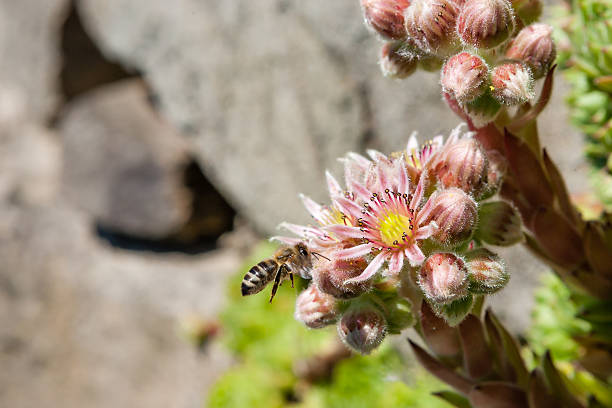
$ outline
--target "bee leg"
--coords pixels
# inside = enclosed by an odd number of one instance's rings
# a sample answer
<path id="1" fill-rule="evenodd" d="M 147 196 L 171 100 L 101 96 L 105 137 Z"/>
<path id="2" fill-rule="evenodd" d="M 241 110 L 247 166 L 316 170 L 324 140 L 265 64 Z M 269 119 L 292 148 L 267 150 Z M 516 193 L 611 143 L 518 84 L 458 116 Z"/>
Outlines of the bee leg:
<path id="1" fill-rule="evenodd" d="M 291 281 L 291 287 L 294 288 L 294 275 L 292 269 L 289 265 L 285 264 L 283 264 L 287 273 L 288 274 Z"/>
<path id="2" fill-rule="evenodd" d="M 269 303 L 271 303 L 276 293 L 280 283 L 282 275 L 282 271 L 283 267 L 281 266 L 278 270 L 275 279 L 274 284 L 272 288 L 272 291 Z"/>

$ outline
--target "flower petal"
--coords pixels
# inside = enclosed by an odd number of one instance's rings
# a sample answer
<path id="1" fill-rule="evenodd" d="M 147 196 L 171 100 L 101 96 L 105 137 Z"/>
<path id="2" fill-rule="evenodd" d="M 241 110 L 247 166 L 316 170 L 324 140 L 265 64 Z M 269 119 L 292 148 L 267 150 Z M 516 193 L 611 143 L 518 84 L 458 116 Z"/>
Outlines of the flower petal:
<path id="1" fill-rule="evenodd" d="M 359 239 L 364 237 L 364 233 L 357 227 L 353 227 L 341 225 L 332 225 L 325 227 L 325 231 L 326 230 L 336 235 L 341 238 L 354 238 Z"/>
<path id="2" fill-rule="evenodd" d="M 390 275 L 394 275 L 398 274 L 401 270 L 403 266 L 404 257 L 404 253 L 401 251 L 395 251 L 392 255 L 388 263 L 388 270 Z"/>
<path id="3" fill-rule="evenodd" d="M 285 229 L 295 234 L 304 238 L 315 237 L 320 237 L 324 236 L 324 232 L 322 230 L 311 227 L 284 222 L 279 225 L 279 228 Z"/>
<path id="4" fill-rule="evenodd" d="M 277 236 L 273 236 L 269 238 L 269 241 L 273 241 L 280 242 L 286 245 L 290 245 L 292 246 L 304 241 L 302 239 L 290 237 Z"/>
<path id="5" fill-rule="evenodd" d="M 419 147 L 419 143 L 416 136 L 417 136 L 417 132 L 413 131 L 408 140 L 407 146 L 406 150 L 408 154 L 410 154 L 414 151 L 417 151 Z"/>
<path id="6" fill-rule="evenodd" d="M 417 209 L 420 204 L 422 200 L 424 195 L 424 191 L 426 187 L 427 172 L 423 171 L 420 178 L 411 201 L 408 207 L 412 209 Z"/>
<path id="7" fill-rule="evenodd" d="M 374 149 L 369 149 L 365 152 L 376 162 L 383 161 L 388 161 L 387 156 L 380 152 Z"/>
<path id="8" fill-rule="evenodd" d="M 356 182 L 352 182 L 349 186 L 350 191 L 356 194 L 358 198 L 362 200 L 363 201 L 367 201 L 371 195 L 371 193 L 366 187 L 361 184 Z"/>
<path id="9" fill-rule="evenodd" d="M 437 192 L 434 192 L 420 210 L 417 215 L 416 220 L 417 225 L 421 225 L 420 224 L 427 221 L 432 212 L 434 208 L 434 202 L 433 198 Z"/>
<path id="10" fill-rule="evenodd" d="M 352 259 L 364 256 L 370 253 L 373 244 L 362 244 L 356 246 L 344 249 L 339 250 L 334 254 L 337 258 L 344 259 Z"/>
<path id="11" fill-rule="evenodd" d="M 422 240 L 426 239 L 430 237 L 437 231 L 439 227 L 436 223 L 432 221 L 428 225 L 424 226 L 418 228 L 415 235 L 415 239 L 418 240 Z"/>
<path id="12" fill-rule="evenodd" d="M 397 172 L 399 181 L 398 182 L 398 192 L 402 194 L 408 194 L 409 192 L 409 187 L 410 183 L 408 175 L 406 170 L 406 166 L 402 163 L 404 163 L 403 157 L 402 159 L 399 163 L 399 168 Z"/>
<path id="13" fill-rule="evenodd" d="M 332 175 L 329 171 L 326 171 L 326 177 L 328 188 L 330 195 L 330 197 L 341 196 L 342 194 L 342 189 L 340 185 Z"/>
<path id="14" fill-rule="evenodd" d="M 300 197 L 304 205 L 313 218 L 314 218 L 321 223 L 324 224 L 325 212 L 325 207 L 318 204 L 308 197 L 300 193 Z"/>
<path id="15" fill-rule="evenodd" d="M 423 253 L 420 249 L 416 244 L 415 244 L 403 250 L 406 256 L 406 257 L 409 261 L 411 266 L 417 266 L 421 264 L 422 264 L 425 259 L 425 257 Z"/>
<path id="16" fill-rule="evenodd" d="M 346 280 L 345 284 L 356 282 L 361 282 L 365 281 L 369 279 L 378 272 L 385 260 L 386 260 L 387 254 L 381 251 L 369 264 L 362 273 L 358 276 L 354 278 Z"/>
<path id="17" fill-rule="evenodd" d="M 367 170 L 367 169 L 371 163 L 371 161 L 365 157 L 359 154 L 353 152 L 349 152 L 346 156 L 348 157 L 344 160 L 346 160 L 350 161 L 358 167 L 363 171 Z"/>
<path id="18" fill-rule="evenodd" d="M 354 218 L 359 218 L 361 214 L 362 208 L 358 204 L 351 200 L 347 199 L 343 197 L 337 197 L 334 201 L 336 207 L 343 213 L 351 216 Z"/>

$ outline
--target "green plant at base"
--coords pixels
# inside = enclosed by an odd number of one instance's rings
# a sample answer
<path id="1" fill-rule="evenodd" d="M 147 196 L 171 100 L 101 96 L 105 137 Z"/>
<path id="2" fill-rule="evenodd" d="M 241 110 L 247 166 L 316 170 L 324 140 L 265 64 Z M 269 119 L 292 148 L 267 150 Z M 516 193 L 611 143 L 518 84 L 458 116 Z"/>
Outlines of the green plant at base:
<path id="1" fill-rule="evenodd" d="M 584 133 L 587 139 L 585 151 L 594 168 L 593 181 L 596 193 L 609 209 L 612 205 L 612 122 L 612 24 L 612 2 L 608 0 L 575 0 L 568 3 L 564 9 L 558 13 L 557 20 L 561 28 L 557 33 L 559 48 L 559 60 L 572 89 L 567 99 L 570 106 L 572 123 Z"/>
<path id="2" fill-rule="evenodd" d="M 313 407 L 371 407 L 375 406 L 396 407 L 450 407 L 447 403 L 430 394 L 444 386 L 419 367 L 404 360 L 399 352 L 387 343 L 370 356 L 353 356 L 341 359 L 336 364 L 331 377 L 303 386 L 304 381 L 295 374 L 297 364 L 335 345 L 336 337 L 335 329 L 307 330 L 301 324 L 294 320 L 291 312 L 294 306 L 295 294 L 285 282 L 271 305 L 266 296 L 241 297 L 237 288 L 242 277 L 251 265 L 272 255 L 275 245 L 265 243 L 259 246 L 241 270 L 231 279 L 228 294 L 228 304 L 220 316 L 222 324 L 222 339 L 238 361 L 237 365 L 224 374 L 210 391 L 207 404 L 210 408 L 264 407 L 269 408 L 290 406 L 308 408 Z"/>
<path id="3" fill-rule="evenodd" d="M 529 346 L 537 358 L 541 358 L 549 350 L 555 361 L 557 366 L 573 386 L 573 390 L 584 397 L 588 394 L 594 395 L 605 406 L 612 406 L 612 378 L 607 379 L 601 378 L 579 369 L 574 363 L 584 357 L 589 351 L 577 339 L 587 339 L 591 336 L 603 340 L 606 334 L 601 332 L 607 325 L 609 331 L 612 327 L 608 312 L 606 317 L 596 311 L 602 311 L 604 305 L 575 294 L 556 276 L 552 274 L 546 274 L 542 280 L 542 286 L 536 291 L 535 298 L 536 302 L 532 316 L 533 322 L 527 336 Z"/>

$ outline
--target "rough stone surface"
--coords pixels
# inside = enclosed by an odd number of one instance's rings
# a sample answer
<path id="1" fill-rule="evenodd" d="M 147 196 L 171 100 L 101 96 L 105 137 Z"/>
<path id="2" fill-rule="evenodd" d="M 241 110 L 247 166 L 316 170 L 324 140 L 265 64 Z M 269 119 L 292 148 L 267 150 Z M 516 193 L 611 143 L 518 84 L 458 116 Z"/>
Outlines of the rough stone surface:
<path id="1" fill-rule="evenodd" d="M 59 125 L 64 147 L 63 189 L 69 199 L 86 211 L 104 227 L 126 234 L 142 237 L 159 238 L 167 236 L 178 230 L 189 218 L 191 196 L 182 185 L 183 170 L 188 161 L 186 144 L 174 131 L 158 117 L 148 103 L 146 91 L 140 80 L 130 80 L 120 82 L 94 90 L 76 99 L 68 105 Z"/>
<path id="2" fill-rule="evenodd" d="M 55 80 L 60 70 L 59 49 L 59 28 L 69 0 L 21 0 L 17 1 L 0 1 L 0 78 L 0 91 L 9 92 L 13 97 L 18 99 L 32 119 L 45 120 L 52 114 L 59 99 L 58 91 L 59 87 Z"/>
<path id="3" fill-rule="evenodd" d="M 163 114 L 192 141 L 206 173 L 236 207 L 262 231 L 269 232 L 283 220 L 303 221 L 307 219 L 297 196 L 299 191 L 323 200 L 324 193 L 323 172 L 325 168 L 340 169 L 335 159 L 349 150 L 363 151 L 366 146 L 388 150 L 403 146 L 412 129 L 418 129 L 427 137 L 455 125 L 457 121 L 440 100 L 436 74 L 420 73 L 404 83 L 383 79 L 377 65 L 378 42 L 363 26 L 358 2 L 352 0 L 295 2 L 266 0 L 255 2 L 244 0 L 228 2 L 189 0 L 177 0 L 170 9 L 162 0 L 85 0 L 78 4 L 85 26 L 109 56 L 143 72 L 158 97 Z"/>
<path id="4" fill-rule="evenodd" d="M 212 319 L 223 304 L 226 277 L 236 269 L 241 257 L 232 250 L 215 251 L 201 256 L 143 254 L 120 252 L 99 242 L 92 234 L 88 218 L 74 208 L 61 206 L 27 207 L 6 204 L 1 207 L 3 216 L 0 220 L 0 308 L 0 355 L 0 405 L 15 408 L 43 406 L 72 407 L 200 407 L 205 391 L 230 362 L 217 343 L 201 354 L 179 334 L 180 321 L 193 314 Z"/>

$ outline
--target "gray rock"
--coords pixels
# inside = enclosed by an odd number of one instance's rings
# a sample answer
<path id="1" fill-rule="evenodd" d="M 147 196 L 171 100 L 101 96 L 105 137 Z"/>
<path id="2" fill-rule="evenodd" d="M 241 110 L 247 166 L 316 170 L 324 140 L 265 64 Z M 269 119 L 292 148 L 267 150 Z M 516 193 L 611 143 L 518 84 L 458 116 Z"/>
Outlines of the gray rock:
<path id="1" fill-rule="evenodd" d="M 137 80 L 128 80 L 94 90 L 72 101 L 66 108 L 59 125 L 64 151 L 63 188 L 68 198 L 90 214 L 105 227 L 122 233 L 141 237 L 160 238 L 170 235 L 180 229 L 188 220 L 190 213 L 191 195 L 182 185 L 183 170 L 188 161 L 186 145 L 173 129 L 163 122 L 151 107 L 143 84 Z"/>
<path id="2" fill-rule="evenodd" d="M 59 99 L 57 77 L 60 70 L 59 39 L 59 28 L 69 0 L 21 0 L 19 1 L 4 1 L 0 2 L 0 67 L 0 89 L 10 88 L 10 92 L 22 101 L 25 110 L 34 122 L 46 120 L 51 116 Z"/>
<path id="3" fill-rule="evenodd" d="M 144 254 L 120 252 L 99 242 L 92 234 L 88 218 L 74 208 L 65 206 L 25 207 L 2 205 L 0 223 L 0 312 L 0 366 L 0 406 L 19 408 L 47 406 L 72 408 L 81 407 L 137 406 L 158 407 L 201 407 L 206 389 L 230 363 L 229 357 L 215 343 L 205 353 L 198 353 L 192 345 L 180 336 L 179 327 L 183 320 L 194 314 L 207 319 L 213 318 L 224 304 L 225 280 L 237 268 L 240 258 L 235 251 L 228 249 L 197 256 Z"/>
<path id="4" fill-rule="evenodd" d="M 191 140 L 205 172 L 235 206 L 262 231 L 270 232 L 282 220 L 306 221 L 307 217 L 296 196 L 300 191 L 322 200 L 324 196 L 324 169 L 340 170 L 335 159 L 349 150 L 363 151 L 366 146 L 396 151 L 413 129 L 419 129 L 426 138 L 454 126 L 458 121 L 442 104 L 434 74 L 422 73 L 404 82 L 386 80 L 379 74 L 377 64 L 378 41 L 363 26 L 358 2 L 354 0 L 293 2 L 267 0 L 255 2 L 243 0 L 230 2 L 179 0 L 170 8 L 162 0 L 84 0 L 78 4 L 85 26 L 108 56 L 143 72 L 159 100 L 162 113 Z"/>

